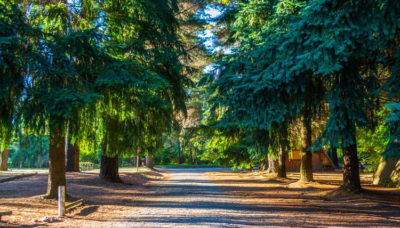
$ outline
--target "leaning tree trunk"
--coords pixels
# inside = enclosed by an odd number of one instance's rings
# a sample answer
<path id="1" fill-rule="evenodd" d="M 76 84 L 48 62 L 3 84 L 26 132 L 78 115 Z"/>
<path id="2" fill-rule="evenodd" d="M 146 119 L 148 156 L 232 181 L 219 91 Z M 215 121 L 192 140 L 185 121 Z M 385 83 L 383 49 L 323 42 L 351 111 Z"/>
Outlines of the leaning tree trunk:
<path id="1" fill-rule="evenodd" d="M 313 176 L 312 157 L 312 153 L 310 149 L 312 145 L 312 136 L 311 119 L 307 118 L 306 117 L 303 121 L 302 132 L 302 148 L 301 155 L 300 176 L 300 181 L 308 182 L 313 181 Z"/>
<path id="2" fill-rule="evenodd" d="M 361 189 L 360 179 L 359 168 L 359 162 L 357 152 L 356 138 L 355 134 L 355 130 L 352 130 L 353 139 L 353 143 L 350 145 L 346 147 L 342 146 L 343 156 L 343 184 L 341 188 L 344 189 L 348 191 L 360 191 Z"/>
<path id="3" fill-rule="evenodd" d="M 331 147 L 330 150 L 330 157 L 332 161 L 335 166 L 335 167 L 339 167 L 338 161 L 337 148 L 335 147 Z"/>
<path id="4" fill-rule="evenodd" d="M 77 142 L 75 142 L 75 146 L 71 144 L 71 139 L 68 139 L 67 142 L 66 149 L 67 147 L 67 152 L 66 171 L 69 172 L 79 172 L 79 147 Z"/>
<path id="5" fill-rule="evenodd" d="M 50 134 L 49 157 L 49 167 L 48 182 L 47 193 L 43 198 L 48 198 L 56 199 L 58 195 L 58 186 L 66 186 L 65 165 L 65 143 L 64 132 L 61 127 L 50 126 Z"/>
<path id="6" fill-rule="evenodd" d="M 286 178 L 287 177 L 286 172 L 286 163 L 285 165 L 286 159 L 286 154 L 287 154 L 285 150 L 284 150 L 282 146 L 281 146 L 279 150 L 278 167 L 277 172 L 278 170 L 278 174 L 277 176 L 282 178 Z"/>
<path id="7" fill-rule="evenodd" d="M 265 171 L 268 173 L 276 173 L 276 168 L 274 159 L 271 153 L 268 153 L 268 169 Z"/>
<path id="8" fill-rule="evenodd" d="M 397 160 L 393 158 L 390 158 L 386 159 L 382 158 L 379 165 L 377 170 L 374 175 L 373 182 L 374 185 L 378 185 L 387 187 L 391 187 L 395 185 L 394 181 L 392 179 L 392 175 L 393 171 L 397 168 L 395 167 L 400 164 L 400 161 Z"/>
<path id="9" fill-rule="evenodd" d="M 0 171 L 7 171 L 8 169 L 8 162 L 9 154 L 10 150 L 8 149 L 4 150 L 3 151 L 1 154 L 0 160 L 1 158 L 0 165 Z"/>

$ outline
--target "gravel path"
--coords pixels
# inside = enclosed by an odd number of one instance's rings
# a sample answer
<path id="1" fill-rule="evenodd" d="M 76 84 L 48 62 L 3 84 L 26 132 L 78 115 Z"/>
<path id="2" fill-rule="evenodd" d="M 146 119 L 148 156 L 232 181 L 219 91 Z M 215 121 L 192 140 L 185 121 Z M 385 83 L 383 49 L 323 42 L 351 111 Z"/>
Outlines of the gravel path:
<path id="1" fill-rule="evenodd" d="M 252 209 L 239 203 L 239 199 L 231 195 L 226 194 L 221 187 L 216 184 L 210 182 L 204 172 L 223 170 L 225 169 L 197 169 L 168 169 L 169 173 L 169 179 L 161 182 L 156 182 L 157 188 L 154 192 L 150 186 L 150 192 L 140 201 L 135 202 L 133 206 L 135 209 L 125 214 L 123 219 L 110 221 L 106 226 L 119 227 L 219 227 L 228 227 L 259 226 L 266 225 L 262 221 L 266 218 L 266 214 L 260 214 L 260 211 L 252 211 Z"/>

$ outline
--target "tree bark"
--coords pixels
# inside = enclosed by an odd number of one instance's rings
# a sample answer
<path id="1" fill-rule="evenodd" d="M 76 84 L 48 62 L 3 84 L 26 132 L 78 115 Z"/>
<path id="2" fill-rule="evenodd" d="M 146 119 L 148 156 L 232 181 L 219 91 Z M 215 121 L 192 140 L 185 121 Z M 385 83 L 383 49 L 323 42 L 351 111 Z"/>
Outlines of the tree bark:
<path id="1" fill-rule="evenodd" d="M 259 169 L 263 171 L 267 169 L 268 167 L 268 157 L 265 158 L 267 159 L 265 159 L 260 162 L 260 166 Z"/>
<path id="2" fill-rule="evenodd" d="M 1 154 L 0 160 L 1 158 L 0 165 L 0 171 L 7 171 L 8 169 L 8 162 L 9 154 L 10 150 L 9 149 L 5 149 Z"/>
<path id="3" fill-rule="evenodd" d="M 9 152 L 9 148 L 11 141 L 12 137 L 12 133 L 11 122 L 6 133 L 4 143 L 6 146 L 3 151 L 2 153 L 0 149 L 0 171 L 7 171 L 8 169 L 8 161 L 10 150 Z"/>
<path id="4" fill-rule="evenodd" d="M 335 167 L 339 167 L 338 161 L 337 148 L 335 147 L 331 147 L 330 150 L 330 157 L 332 161 L 335 166 Z"/>
<path id="5" fill-rule="evenodd" d="M 122 182 L 119 177 L 118 168 L 118 155 L 110 156 L 107 155 L 108 142 L 107 135 L 108 134 L 105 134 L 102 148 L 102 152 L 100 168 L 100 174 L 99 176 L 103 179 L 112 182 Z"/>
<path id="6" fill-rule="evenodd" d="M 50 128 L 49 163 L 49 167 L 48 182 L 47 193 L 42 197 L 49 199 L 56 199 L 58 196 L 58 186 L 66 186 L 65 165 L 65 143 L 64 132 L 61 127 L 57 127 L 51 126 Z"/>
<path id="7" fill-rule="evenodd" d="M 300 177 L 300 181 L 308 182 L 313 181 L 313 176 L 312 157 L 312 153 L 310 149 L 310 148 L 312 144 L 312 136 L 311 119 L 309 118 L 304 118 L 303 122 L 302 131 L 302 147 L 301 156 Z"/>
<path id="8" fill-rule="evenodd" d="M 353 142 L 350 146 L 344 147 L 342 145 L 343 157 L 343 185 L 340 187 L 348 191 L 360 191 L 361 189 L 360 179 L 359 168 L 359 162 L 357 152 L 357 148 L 356 141 L 355 132 L 353 129 Z"/>
<path id="9" fill-rule="evenodd" d="M 77 142 L 75 142 L 75 146 L 71 144 L 71 139 L 68 139 L 67 142 L 67 150 L 66 155 L 67 153 L 66 170 L 68 172 L 77 172 L 81 171 L 79 169 L 79 147 Z"/>
<path id="10" fill-rule="evenodd" d="M 149 167 L 147 168 L 153 169 L 154 167 L 154 161 L 153 156 L 146 156 L 146 167 Z"/>
<path id="11" fill-rule="evenodd" d="M 139 163 L 140 157 L 139 159 L 139 154 L 137 151 L 136 162 L 136 168 L 138 173 L 139 167 Z"/>
<path id="12" fill-rule="evenodd" d="M 265 171 L 268 173 L 276 173 L 275 161 L 274 160 L 273 155 L 272 157 L 271 153 L 268 153 L 268 169 Z"/>
<path id="13" fill-rule="evenodd" d="M 177 142 L 178 150 L 178 155 L 177 164 L 180 164 L 181 163 L 180 152 L 180 141 L 178 138 Z"/>
<path id="14" fill-rule="evenodd" d="M 287 177 L 286 172 L 286 154 L 287 154 L 285 150 L 284 150 L 282 146 L 281 146 L 279 150 L 278 167 L 278 174 L 277 176 L 282 178 L 286 178 Z"/>
<path id="15" fill-rule="evenodd" d="M 112 182 L 122 182 L 120 178 L 119 179 L 118 166 L 118 157 L 117 155 L 113 157 L 109 157 L 103 154 L 102 154 L 101 158 L 100 177 L 105 180 Z"/>
<path id="16" fill-rule="evenodd" d="M 395 184 L 391 177 L 393 172 L 396 168 L 396 165 L 400 164 L 400 161 L 397 160 L 393 158 L 389 158 L 386 160 L 382 157 L 381 160 L 377 170 L 374 175 L 373 182 L 374 185 L 378 185 L 387 187 L 391 187 L 395 186 Z"/>

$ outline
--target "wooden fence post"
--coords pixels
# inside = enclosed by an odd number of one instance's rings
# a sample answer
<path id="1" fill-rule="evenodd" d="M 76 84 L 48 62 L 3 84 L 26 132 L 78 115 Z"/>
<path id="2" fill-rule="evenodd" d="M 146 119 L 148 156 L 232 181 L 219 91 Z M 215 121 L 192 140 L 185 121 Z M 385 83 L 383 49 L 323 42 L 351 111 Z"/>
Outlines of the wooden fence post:
<path id="1" fill-rule="evenodd" d="M 58 216 L 65 216 L 65 186 L 58 186 Z"/>

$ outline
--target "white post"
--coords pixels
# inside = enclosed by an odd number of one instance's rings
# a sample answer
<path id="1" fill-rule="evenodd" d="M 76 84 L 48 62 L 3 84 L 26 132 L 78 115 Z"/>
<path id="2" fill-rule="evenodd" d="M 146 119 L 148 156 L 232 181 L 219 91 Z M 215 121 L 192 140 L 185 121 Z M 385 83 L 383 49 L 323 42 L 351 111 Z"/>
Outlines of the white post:
<path id="1" fill-rule="evenodd" d="M 65 216 L 65 186 L 58 186 L 58 215 L 61 216 Z"/>

